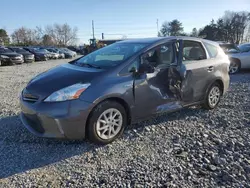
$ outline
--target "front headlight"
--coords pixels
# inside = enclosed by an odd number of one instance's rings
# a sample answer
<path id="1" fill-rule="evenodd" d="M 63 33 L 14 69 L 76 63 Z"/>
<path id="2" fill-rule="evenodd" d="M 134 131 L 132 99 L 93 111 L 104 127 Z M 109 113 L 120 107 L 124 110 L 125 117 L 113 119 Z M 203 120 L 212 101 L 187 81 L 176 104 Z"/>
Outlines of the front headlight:
<path id="1" fill-rule="evenodd" d="M 4 59 L 9 59 L 9 57 L 4 55 L 1 55 L 0 57 Z"/>
<path id="2" fill-rule="evenodd" d="M 78 99 L 82 93 L 83 92 L 91 85 L 90 83 L 86 83 L 82 84 L 83 83 L 78 83 L 62 89 L 57 91 L 53 93 L 43 101 L 48 102 L 56 102 L 65 101 L 69 100 Z"/>

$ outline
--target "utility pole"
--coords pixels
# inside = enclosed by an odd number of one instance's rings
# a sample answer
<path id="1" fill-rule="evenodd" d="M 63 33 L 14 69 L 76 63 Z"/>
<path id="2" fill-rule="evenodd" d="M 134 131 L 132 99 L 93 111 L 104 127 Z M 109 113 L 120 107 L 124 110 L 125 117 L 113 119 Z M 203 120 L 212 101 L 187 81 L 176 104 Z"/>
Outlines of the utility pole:
<path id="1" fill-rule="evenodd" d="M 93 39 L 95 39 L 94 28 L 94 20 L 92 20 L 92 27 Z"/>
<path id="2" fill-rule="evenodd" d="M 157 26 L 157 37 L 159 32 L 158 23 L 158 18 L 156 22 Z"/>

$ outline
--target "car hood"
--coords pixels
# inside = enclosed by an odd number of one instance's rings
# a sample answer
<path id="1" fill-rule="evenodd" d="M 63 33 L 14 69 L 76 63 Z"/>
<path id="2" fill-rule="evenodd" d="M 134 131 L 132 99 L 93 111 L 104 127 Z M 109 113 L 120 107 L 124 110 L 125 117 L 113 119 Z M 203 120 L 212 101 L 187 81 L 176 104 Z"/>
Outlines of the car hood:
<path id="1" fill-rule="evenodd" d="M 44 55 L 48 53 L 40 52 L 33 52 L 34 54 L 39 55 Z"/>
<path id="2" fill-rule="evenodd" d="M 0 53 L 0 55 L 4 55 L 9 57 L 13 57 L 22 56 L 20 54 L 13 52 L 8 52 L 6 53 Z"/>
<path id="3" fill-rule="evenodd" d="M 83 67 L 81 67 L 69 64 L 64 64 L 49 70 L 37 76 L 31 80 L 28 84 L 26 88 L 26 92 L 43 98 L 43 99 L 47 97 L 54 92 L 77 83 L 89 83 L 95 78 L 101 74 L 99 73 L 103 71 L 102 69 L 98 69 Z"/>
<path id="4" fill-rule="evenodd" d="M 32 55 L 32 53 L 28 52 L 18 52 L 19 54 L 26 55 Z"/>

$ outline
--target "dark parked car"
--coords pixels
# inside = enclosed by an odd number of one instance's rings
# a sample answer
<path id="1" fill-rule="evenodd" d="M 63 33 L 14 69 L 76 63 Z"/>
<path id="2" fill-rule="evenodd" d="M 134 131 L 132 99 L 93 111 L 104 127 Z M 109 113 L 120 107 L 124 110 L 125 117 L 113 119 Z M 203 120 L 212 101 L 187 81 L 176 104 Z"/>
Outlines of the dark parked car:
<path id="1" fill-rule="evenodd" d="M 46 61 L 48 60 L 50 56 L 49 57 L 48 53 L 43 52 L 36 48 L 28 47 L 24 47 L 24 49 L 28 51 L 33 54 L 34 54 L 35 58 L 35 61 Z"/>
<path id="2" fill-rule="evenodd" d="M 142 39 L 121 41 L 100 49 L 92 53 L 52 69 L 33 78 L 22 92 L 20 99 L 22 112 L 21 117 L 22 122 L 30 131 L 38 136 L 75 139 L 81 139 L 86 137 L 93 142 L 104 144 L 109 143 L 121 135 L 125 127 L 136 120 L 147 118 L 155 114 L 174 111 L 192 105 L 202 104 L 206 109 L 214 109 L 218 104 L 221 97 L 227 90 L 229 86 L 229 60 L 218 44 L 207 40 L 185 37 L 169 37 L 165 38 Z"/>
<path id="3" fill-rule="evenodd" d="M 24 59 L 24 62 L 27 63 L 31 63 L 35 61 L 35 59 L 34 54 L 31 53 L 27 51 L 22 48 L 18 47 L 9 47 L 10 51 L 11 49 L 12 51 L 23 55 Z"/>
<path id="4" fill-rule="evenodd" d="M 24 62 L 23 55 L 17 53 L 7 48 L 0 48 L 0 55 L 1 61 L 1 65 L 6 65 L 21 64 Z"/>

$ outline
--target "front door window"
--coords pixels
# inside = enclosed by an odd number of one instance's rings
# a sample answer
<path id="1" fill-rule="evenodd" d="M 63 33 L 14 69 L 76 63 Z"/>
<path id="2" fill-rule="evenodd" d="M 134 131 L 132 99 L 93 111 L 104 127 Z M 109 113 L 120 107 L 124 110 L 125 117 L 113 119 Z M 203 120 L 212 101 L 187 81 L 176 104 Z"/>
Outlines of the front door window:
<path id="1" fill-rule="evenodd" d="M 143 58 L 143 62 L 141 63 L 146 63 L 155 68 L 160 68 L 169 67 L 172 62 L 173 64 L 174 58 L 174 52 L 172 43 L 168 43 L 159 46 L 149 51 L 145 54 L 144 54 Z"/>

